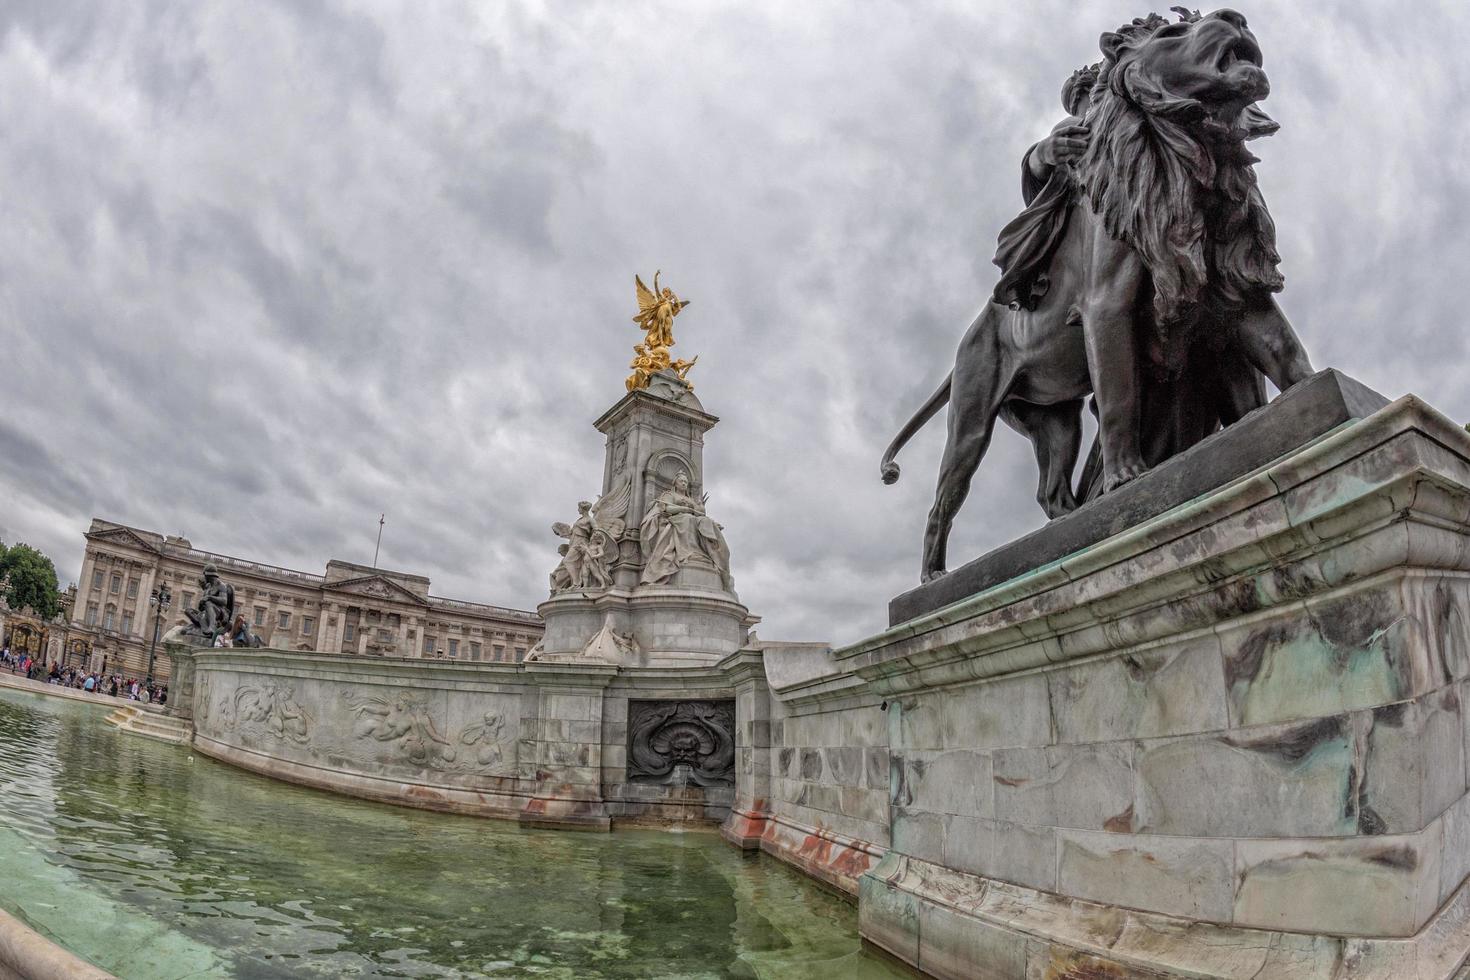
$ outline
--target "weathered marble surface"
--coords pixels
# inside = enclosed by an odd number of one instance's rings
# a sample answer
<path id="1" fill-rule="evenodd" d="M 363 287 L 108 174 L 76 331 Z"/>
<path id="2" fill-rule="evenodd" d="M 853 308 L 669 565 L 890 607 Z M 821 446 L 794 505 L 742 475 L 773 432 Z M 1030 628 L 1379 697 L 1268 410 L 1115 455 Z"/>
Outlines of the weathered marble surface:
<path id="1" fill-rule="evenodd" d="M 1463 885 L 1470 870 L 1470 713 L 1464 706 L 1470 680 L 1470 436 L 1414 399 L 1406 398 L 1254 474 L 1049 566 L 830 654 L 766 651 L 772 693 L 772 793 L 766 826 L 804 828 L 883 855 L 859 880 L 863 935 L 900 958 L 939 976 L 1125 975 L 1130 976 L 1450 976 L 1470 948 Z M 885 751 L 889 770 L 886 822 L 860 795 L 880 781 L 855 765 L 855 749 Z"/>
<path id="2" fill-rule="evenodd" d="M 595 585 L 577 588 L 568 573 L 538 610 L 547 625 L 536 655 L 539 660 L 576 664 L 590 662 L 590 646 L 602 649 L 599 659 L 634 667 L 675 667 L 711 665 L 743 647 L 757 618 L 738 600 L 730 573 L 730 557 L 718 525 L 703 514 L 667 521 L 667 507 L 703 509 L 705 490 L 702 457 L 704 435 L 717 423 L 683 387 L 677 390 L 688 397 L 661 397 L 657 388 L 629 392 L 594 424 L 606 437 L 602 498 L 592 512 L 596 517 L 609 499 L 609 517 L 598 533 L 569 524 L 564 529 L 581 555 L 579 542 L 596 540 L 600 573 Z M 610 649 L 595 639 L 607 629 L 627 641 Z"/>
<path id="3" fill-rule="evenodd" d="M 194 748 L 228 762 L 291 781 L 393 803 L 518 820 L 527 825 L 606 831 L 614 822 L 718 824 L 728 816 L 738 792 L 753 801 L 754 757 L 748 754 L 733 786 L 650 785 L 627 780 L 627 702 L 652 699 L 733 699 L 744 708 L 736 723 L 750 732 L 759 656 L 736 653 L 714 667 L 651 671 L 607 665 L 525 664 L 458 664 L 410 659 L 377 659 L 267 650 L 179 651 L 170 652 L 195 658 Z"/>

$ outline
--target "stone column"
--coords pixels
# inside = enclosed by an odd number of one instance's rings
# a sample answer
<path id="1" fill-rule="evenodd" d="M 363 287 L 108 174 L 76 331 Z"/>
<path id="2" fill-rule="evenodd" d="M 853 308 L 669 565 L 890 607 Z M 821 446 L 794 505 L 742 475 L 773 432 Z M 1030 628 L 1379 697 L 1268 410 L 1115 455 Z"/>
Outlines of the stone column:
<path id="1" fill-rule="evenodd" d="M 731 676 L 736 692 L 736 789 L 730 815 L 721 827 L 721 836 L 730 843 L 744 850 L 758 850 L 770 814 L 771 786 L 771 724 L 770 693 L 764 670 L 763 655 L 758 651 L 742 651 L 740 655 L 722 665 Z"/>
<path id="2" fill-rule="evenodd" d="M 170 665 L 169 696 L 166 708 L 167 713 L 192 723 L 194 712 L 195 669 L 197 648 L 182 642 L 170 641 L 162 644 L 164 654 Z"/>
<path id="3" fill-rule="evenodd" d="M 414 651 L 409 647 L 407 636 L 412 618 L 406 614 L 402 614 L 400 620 L 397 637 L 397 656 L 402 657 L 414 656 Z"/>
<path id="4" fill-rule="evenodd" d="M 535 760 L 536 789 L 518 818 L 522 825 L 560 829 L 606 831 L 612 826 L 602 796 L 602 727 L 604 691 L 618 671 L 614 666 L 573 666 L 532 662 L 525 667 L 537 685 L 535 717 L 523 717 L 521 737 L 522 754 Z"/>
<path id="5" fill-rule="evenodd" d="M 336 653 L 340 651 L 340 638 L 342 634 L 345 612 L 336 602 L 329 605 L 330 612 L 328 616 L 330 624 L 324 627 L 323 642 L 321 648 L 324 652 Z"/>

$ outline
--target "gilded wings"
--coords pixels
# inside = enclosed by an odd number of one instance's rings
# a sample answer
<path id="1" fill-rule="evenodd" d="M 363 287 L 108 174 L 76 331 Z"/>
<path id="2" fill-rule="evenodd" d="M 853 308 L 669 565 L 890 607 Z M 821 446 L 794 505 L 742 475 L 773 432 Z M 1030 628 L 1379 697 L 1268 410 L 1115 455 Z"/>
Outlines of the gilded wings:
<path id="1" fill-rule="evenodd" d="M 627 379 L 626 386 L 629 391 L 647 388 L 652 375 L 673 366 L 681 381 L 688 385 L 684 377 L 693 362 L 673 361 L 668 350 L 675 343 L 672 332 L 673 320 L 689 302 L 678 298 L 671 288 L 660 286 L 660 272 L 656 272 L 652 290 L 635 274 L 636 293 L 639 309 L 632 319 L 645 333 L 644 341 L 635 347 L 635 358 L 631 366 L 635 372 Z"/>

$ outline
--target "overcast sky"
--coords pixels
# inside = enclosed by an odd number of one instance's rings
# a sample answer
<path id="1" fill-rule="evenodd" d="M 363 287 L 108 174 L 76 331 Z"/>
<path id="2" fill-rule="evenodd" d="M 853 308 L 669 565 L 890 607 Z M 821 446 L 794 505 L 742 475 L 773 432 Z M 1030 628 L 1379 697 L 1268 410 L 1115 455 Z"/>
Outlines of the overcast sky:
<path id="1" fill-rule="evenodd" d="M 189 536 L 198 548 L 319 572 L 329 558 L 370 562 L 379 512 L 388 514 L 380 564 L 429 575 L 436 594 L 531 608 L 544 597 L 557 541 L 548 528 L 601 486 L 602 439 L 590 423 L 620 397 L 634 341 L 632 274 L 657 269 L 691 304 L 675 330 L 705 408 L 723 419 L 706 440 L 709 513 L 725 525 L 738 589 L 767 638 L 853 640 L 886 624 L 886 600 L 917 582 L 920 540 L 944 433 L 938 419 L 903 454 L 903 481 L 883 487 L 876 466 L 887 440 L 949 370 L 957 340 L 993 286 L 995 233 L 1019 209 L 1019 155 L 1060 117 L 1059 86 L 1073 68 L 1096 59 L 1097 34 L 1147 10 L 1131 3 L 1001 2 L 558 3 L 48 2 L 0 5 L 0 540 L 32 542 L 55 558 L 63 583 L 76 577 L 91 516 Z M 1337 366 L 1393 398 L 1411 390 L 1461 422 L 1470 417 L 1463 291 L 1470 266 L 1470 139 L 1466 139 L 1470 4 L 1243 4 L 1264 51 L 1280 134 L 1253 145 L 1288 277 L 1282 302 L 1318 367 Z M 950 553 L 955 564 L 1042 524 L 1028 446 L 1002 430 L 960 517 Z"/>

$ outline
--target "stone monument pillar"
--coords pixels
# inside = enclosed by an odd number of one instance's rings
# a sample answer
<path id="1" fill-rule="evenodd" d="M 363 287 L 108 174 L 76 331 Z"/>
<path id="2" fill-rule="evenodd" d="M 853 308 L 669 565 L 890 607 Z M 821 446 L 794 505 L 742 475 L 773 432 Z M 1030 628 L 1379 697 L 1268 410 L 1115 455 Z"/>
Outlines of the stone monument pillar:
<path id="1" fill-rule="evenodd" d="M 672 318 L 683 305 L 668 289 L 648 291 L 639 280 L 640 322 L 649 335 L 637 348 L 627 394 L 594 423 L 606 437 L 601 497 L 578 504 L 579 515 L 572 524 L 553 524 L 553 532 L 568 540 L 560 549 L 563 558 L 551 576 L 551 597 L 537 608 L 547 625 L 544 637 L 532 655 L 535 660 L 597 662 L 630 666 L 667 667 L 713 664 L 744 646 L 751 626 L 757 623 L 735 593 L 728 549 L 719 524 L 708 514 L 702 455 L 704 436 L 719 420 L 705 411 L 685 375 L 694 362 L 670 360 Z"/>

